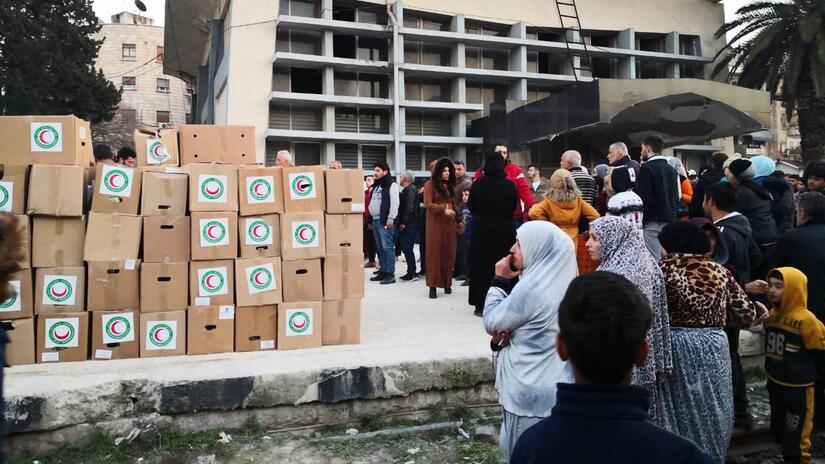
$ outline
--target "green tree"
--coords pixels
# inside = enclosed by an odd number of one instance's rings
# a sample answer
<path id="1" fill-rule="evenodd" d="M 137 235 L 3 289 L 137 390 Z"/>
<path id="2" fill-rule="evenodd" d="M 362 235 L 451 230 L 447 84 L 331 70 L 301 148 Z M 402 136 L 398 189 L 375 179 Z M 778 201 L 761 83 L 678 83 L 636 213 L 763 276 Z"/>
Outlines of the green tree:
<path id="1" fill-rule="evenodd" d="M 825 0 L 795 0 L 791 2 L 757 1 L 739 8 L 736 18 L 719 29 L 716 34 L 717 38 L 724 37 L 728 32 L 737 31 L 728 45 L 717 54 L 716 58 L 722 57 L 713 71 L 714 76 L 729 70 L 731 78 L 739 73 L 738 85 L 758 89 L 764 86 L 774 96 L 781 99 L 786 105 L 788 117 L 796 110 L 798 117 L 803 160 L 825 159 Z"/>
<path id="2" fill-rule="evenodd" d="M 3 0 L 0 4 L 0 114 L 9 115 L 42 114 L 73 114 L 93 122 L 107 121 L 112 118 L 120 100 L 120 91 L 93 67 L 102 41 L 93 39 L 93 34 L 99 31 L 101 26 L 92 8 L 92 0 Z"/>

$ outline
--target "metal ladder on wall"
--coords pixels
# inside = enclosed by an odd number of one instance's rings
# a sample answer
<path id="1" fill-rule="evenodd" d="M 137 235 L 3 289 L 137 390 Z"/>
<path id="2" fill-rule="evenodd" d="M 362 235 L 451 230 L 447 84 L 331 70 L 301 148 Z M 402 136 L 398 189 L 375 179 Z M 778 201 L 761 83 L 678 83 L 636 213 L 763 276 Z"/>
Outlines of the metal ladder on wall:
<path id="1" fill-rule="evenodd" d="M 567 54 L 576 82 L 579 82 L 579 74 L 583 71 L 588 72 L 592 77 L 592 60 L 582 36 L 581 24 L 575 0 L 556 0 L 555 2 L 560 21 L 562 33 L 567 50 Z M 582 51 L 571 49 L 571 45 L 581 45 Z M 575 58 L 578 55 L 580 59 L 580 63 L 576 67 Z M 577 36 L 579 40 L 574 40 L 573 36 Z"/>

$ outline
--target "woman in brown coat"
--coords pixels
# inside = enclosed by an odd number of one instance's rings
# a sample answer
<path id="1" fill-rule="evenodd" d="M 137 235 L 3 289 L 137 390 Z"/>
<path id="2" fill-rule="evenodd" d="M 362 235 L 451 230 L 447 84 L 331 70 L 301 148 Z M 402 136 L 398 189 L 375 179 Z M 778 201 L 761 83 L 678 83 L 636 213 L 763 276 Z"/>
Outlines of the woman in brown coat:
<path id="1" fill-rule="evenodd" d="M 452 162 L 447 158 L 437 160 L 433 169 L 431 179 L 424 184 L 423 190 L 426 213 L 426 239 L 427 245 L 425 253 L 426 275 L 426 282 L 429 289 L 429 298 L 436 298 L 436 288 L 445 288 L 445 294 L 450 294 L 452 277 L 456 254 L 456 237 L 457 219 L 456 208 L 454 203 L 456 180 L 455 168 Z"/>

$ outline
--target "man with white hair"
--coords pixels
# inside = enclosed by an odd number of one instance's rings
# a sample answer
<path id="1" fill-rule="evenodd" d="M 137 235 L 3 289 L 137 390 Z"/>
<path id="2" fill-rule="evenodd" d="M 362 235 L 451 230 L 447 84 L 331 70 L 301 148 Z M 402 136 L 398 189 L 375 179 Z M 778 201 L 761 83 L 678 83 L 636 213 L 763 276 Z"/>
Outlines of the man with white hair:
<path id="1" fill-rule="evenodd" d="M 338 160 L 334 160 L 329 163 L 328 169 L 333 170 L 339 170 L 343 169 L 342 163 Z"/>
<path id="2" fill-rule="evenodd" d="M 293 165 L 292 156 L 288 150 L 279 150 L 276 155 L 275 165 L 279 167 L 290 167 Z"/>
<path id="3" fill-rule="evenodd" d="M 640 164 L 631 158 L 626 144 L 622 142 L 617 142 L 610 145 L 607 156 L 607 158 L 611 167 L 632 167 L 637 175 L 640 171 Z"/>
<path id="4" fill-rule="evenodd" d="M 582 160 L 580 152 L 573 150 L 568 150 L 561 155 L 560 167 L 570 172 L 575 182 L 582 194 L 582 199 L 595 208 L 597 205 L 597 193 L 595 181 L 591 175 L 581 166 Z"/>

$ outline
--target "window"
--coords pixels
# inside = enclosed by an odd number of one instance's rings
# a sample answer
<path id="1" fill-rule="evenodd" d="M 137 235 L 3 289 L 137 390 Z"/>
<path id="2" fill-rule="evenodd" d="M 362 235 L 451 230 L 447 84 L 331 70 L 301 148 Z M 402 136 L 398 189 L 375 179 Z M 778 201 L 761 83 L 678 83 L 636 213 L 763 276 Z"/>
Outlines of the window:
<path id="1" fill-rule="evenodd" d="M 441 136 L 451 136 L 451 116 L 447 114 L 437 113 L 425 113 L 418 111 L 406 110 L 406 135 Z"/>
<path id="2" fill-rule="evenodd" d="M 136 44 L 122 44 L 122 60 L 136 60 Z"/>
<path id="3" fill-rule="evenodd" d="M 404 56 L 405 62 L 415 64 L 421 64 L 439 66 L 450 66 L 450 47 L 433 44 L 419 42 L 405 41 L 404 46 Z"/>
<path id="4" fill-rule="evenodd" d="M 287 104 L 276 104 L 270 106 L 269 123 L 269 127 L 273 129 L 316 131 L 321 131 L 323 125 L 322 110 L 318 108 L 295 106 Z"/>
<path id="5" fill-rule="evenodd" d="M 190 113 L 186 113 L 185 116 L 185 120 L 186 124 L 192 124 L 193 122 L 192 114 Z"/>
<path id="6" fill-rule="evenodd" d="M 321 6 L 319 1 L 289 0 L 281 0 L 280 5 L 280 14 L 286 14 L 294 16 L 309 17 L 320 17 Z"/>
<path id="7" fill-rule="evenodd" d="M 170 91 L 170 80 L 165 78 L 157 78 L 156 81 L 156 91 L 165 93 Z"/>
<path id="8" fill-rule="evenodd" d="M 698 36 L 684 35 L 679 35 L 679 53 L 683 55 L 701 56 L 701 50 L 700 41 Z"/>
<path id="9" fill-rule="evenodd" d="M 156 119 L 157 123 L 171 123 L 171 116 L 169 111 L 162 111 L 158 110 L 157 112 L 156 110 Z"/>
<path id="10" fill-rule="evenodd" d="M 636 79 L 660 79 L 666 77 L 666 63 L 640 60 L 637 60 L 636 67 Z"/>
<path id="11" fill-rule="evenodd" d="M 338 132 L 359 132 L 364 133 L 389 134 L 389 114 L 387 110 L 359 108 L 336 108 L 335 115 L 335 130 Z"/>
<path id="12" fill-rule="evenodd" d="M 449 82 L 435 81 L 431 81 L 414 77 L 405 80 L 405 97 L 407 100 L 422 101 L 428 101 L 451 102 L 451 90 Z"/>
<path id="13" fill-rule="evenodd" d="M 497 49 L 482 49 L 475 47 L 466 47 L 465 52 L 465 63 L 468 68 L 495 70 L 509 70 L 509 65 L 510 51 Z"/>
<path id="14" fill-rule="evenodd" d="M 156 49 L 156 54 L 155 61 L 158 62 L 163 62 L 164 58 L 164 47 L 162 46 L 157 46 Z"/>
<path id="15" fill-rule="evenodd" d="M 125 90 L 136 90 L 136 77 L 132 76 L 123 76 L 122 79 L 122 89 Z"/>

